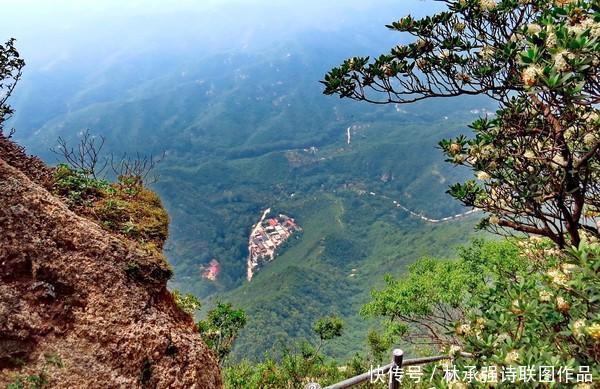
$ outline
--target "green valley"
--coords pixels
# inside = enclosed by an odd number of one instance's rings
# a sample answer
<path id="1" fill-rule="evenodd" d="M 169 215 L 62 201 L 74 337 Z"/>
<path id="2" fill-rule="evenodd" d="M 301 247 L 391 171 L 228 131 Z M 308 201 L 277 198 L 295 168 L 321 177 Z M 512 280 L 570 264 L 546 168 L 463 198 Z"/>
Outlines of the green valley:
<path id="1" fill-rule="evenodd" d="M 122 59 L 129 67 L 114 61 L 100 62 L 94 83 L 59 69 L 43 79 L 44 71 L 33 72 L 23 80 L 22 91 L 15 96 L 16 115 L 10 123 L 18 129 L 17 139 L 50 162 L 58 161 L 48 150 L 60 136 L 74 143 L 80 131 L 87 128 L 94 134 L 106 137 L 105 151 L 118 156 L 124 153 L 162 154 L 166 157 L 158 166 L 159 181 L 152 186 L 162 198 L 171 218 L 170 237 L 164 251 L 175 269 L 171 287 L 196 294 L 209 305 L 219 300 L 231 302 L 248 312 L 248 325 L 241 333 L 233 356 L 257 359 L 283 344 L 309 336 L 312 323 L 321 316 L 337 313 L 348 322 L 348 331 L 325 350 L 331 355 L 342 359 L 363 348 L 367 330 L 378 324 L 363 320 L 357 312 L 369 298 L 369 290 L 382 284 L 384 273 L 401 274 L 414 260 L 427 255 L 454 256 L 451 246 L 470 240 L 476 216 L 434 224 L 415 218 L 392 201 L 436 220 L 468 210 L 446 196 L 446 188 L 466 175 L 466 171 L 447 166 L 435 144 L 442 138 L 457 135 L 468 123 L 494 106 L 483 98 L 430 101 L 409 106 L 370 106 L 324 97 L 318 81 L 326 70 L 358 46 L 370 49 L 386 46 L 391 39 L 375 25 L 345 43 L 345 32 L 331 31 L 325 36 L 306 32 L 282 38 L 270 46 L 252 50 L 206 52 L 201 55 L 169 47 L 172 63 L 166 63 L 161 52 L 141 52 Z M 247 243 L 251 227 L 267 207 L 294 218 L 304 230 L 285 243 L 275 260 L 262 267 L 250 284 L 246 280 Z M 59 99 L 63 105 L 49 112 L 31 109 L 34 100 L 59 83 L 84 83 L 86 87 Z M 220 269 L 214 281 L 202 276 L 213 259 Z"/>

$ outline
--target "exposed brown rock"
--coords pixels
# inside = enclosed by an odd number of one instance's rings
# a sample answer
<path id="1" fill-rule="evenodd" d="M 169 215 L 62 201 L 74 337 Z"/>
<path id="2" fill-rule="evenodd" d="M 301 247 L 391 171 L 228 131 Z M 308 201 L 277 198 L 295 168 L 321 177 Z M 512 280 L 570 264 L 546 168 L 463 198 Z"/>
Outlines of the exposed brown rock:
<path id="1" fill-rule="evenodd" d="M 166 288 L 169 269 L 160 256 L 150 254 L 135 243 L 109 233 L 90 220 L 75 214 L 59 199 L 51 194 L 42 186 L 49 176 L 47 168 L 37 159 L 28 159 L 5 139 L 0 141 L 0 387 L 4 387 L 19 377 L 38 376 L 44 371 L 49 387 L 74 388 L 150 387 L 163 388 L 218 388 L 222 386 L 218 364 L 214 356 L 201 341 L 191 318 L 178 308 Z"/>
<path id="2" fill-rule="evenodd" d="M 23 147 L 13 142 L 0 132 L 0 156 L 5 162 L 19 170 L 28 177 L 28 178 L 36 183 L 46 187 L 51 184 L 51 181 L 53 169 L 45 165 L 43 161 L 36 157 L 26 155 Z"/>

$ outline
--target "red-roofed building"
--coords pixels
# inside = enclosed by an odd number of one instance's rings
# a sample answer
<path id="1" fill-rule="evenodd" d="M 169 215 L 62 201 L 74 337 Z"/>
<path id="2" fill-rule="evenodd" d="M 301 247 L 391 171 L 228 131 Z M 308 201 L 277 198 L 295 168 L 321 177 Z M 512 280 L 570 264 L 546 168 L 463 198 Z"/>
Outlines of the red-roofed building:
<path id="1" fill-rule="evenodd" d="M 212 259 L 207 268 L 205 268 L 202 274 L 203 277 L 210 280 L 214 281 L 218 278 L 217 277 L 220 272 L 220 266 L 219 262 L 215 259 Z"/>

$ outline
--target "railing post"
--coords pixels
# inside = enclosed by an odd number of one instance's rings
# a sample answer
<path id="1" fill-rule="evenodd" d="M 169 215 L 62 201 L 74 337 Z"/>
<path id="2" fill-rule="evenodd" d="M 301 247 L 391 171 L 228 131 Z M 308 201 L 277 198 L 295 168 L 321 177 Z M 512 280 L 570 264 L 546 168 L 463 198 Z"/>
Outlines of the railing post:
<path id="1" fill-rule="evenodd" d="M 389 372 L 389 389 L 399 389 L 400 385 L 400 381 L 396 379 L 397 375 L 395 374 L 400 374 L 400 369 L 402 368 L 403 358 L 403 349 L 394 349 L 392 355 L 392 365 Z"/>

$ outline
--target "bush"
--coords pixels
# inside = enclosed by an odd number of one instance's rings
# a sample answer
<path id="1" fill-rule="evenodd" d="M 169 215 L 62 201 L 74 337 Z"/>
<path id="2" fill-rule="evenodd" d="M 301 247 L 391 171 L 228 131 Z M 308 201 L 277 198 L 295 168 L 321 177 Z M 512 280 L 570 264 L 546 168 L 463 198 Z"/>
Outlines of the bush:
<path id="1" fill-rule="evenodd" d="M 53 189 L 55 193 L 66 199 L 69 205 L 76 208 L 78 212 L 97 221 L 108 230 L 122 234 L 142 243 L 152 243 L 159 251 L 162 247 L 168 236 L 169 217 L 156 193 L 142 186 L 137 181 L 127 180 L 124 176 L 116 183 L 94 178 L 84 171 L 72 168 L 62 163 L 55 169 Z"/>
<path id="2" fill-rule="evenodd" d="M 287 345 L 282 346 L 282 353 L 278 359 L 271 356 L 266 357 L 264 361 L 256 364 L 252 364 L 246 360 L 234 365 L 227 366 L 224 370 L 225 387 L 232 388 L 304 388 L 311 383 L 318 383 L 322 386 L 338 382 L 346 378 L 362 373 L 368 369 L 364 359 L 358 356 L 353 359 L 345 366 L 339 366 L 336 361 L 328 359 L 319 352 L 326 341 L 342 336 L 343 321 L 335 316 L 318 319 L 313 326 L 313 330 L 317 338 L 316 346 L 307 341 L 291 348 Z"/>
<path id="3" fill-rule="evenodd" d="M 87 201 L 92 200 L 101 196 L 106 192 L 112 192 L 111 186 L 109 182 L 105 180 L 100 180 L 90 177 L 86 172 L 72 168 L 65 164 L 59 164 L 56 168 L 54 175 L 54 188 L 57 193 L 67 198 L 71 203 L 80 205 Z"/>
<path id="4" fill-rule="evenodd" d="M 576 373 L 582 368 L 590 367 L 590 373 L 598 380 L 600 372 L 597 362 L 600 358 L 600 246 L 595 243 L 582 243 L 578 249 L 559 250 L 550 240 L 533 239 L 496 242 L 477 242 L 460 250 L 460 259 L 453 261 L 433 261 L 428 259 L 417 262 L 403 278 L 396 280 L 388 278 L 388 287 L 373 293 L 373 300 L 363 309 L 366 314 L 388 318 L 387 331 L 396 337 L 396 341 L 419 341 L 436 344 L 436 353 L 464 351 L 473 354 L 469 359 L 457 354 L 454 364 L 458 371 L 467 371 L 469 365 L 480 369 L 495 365 L 500 375 L 501 370 L 526 366 L 553 366 L 557 375 L 560 367 Z M 437 376 L 438 384 L 443 385 L 444 377 Z"/>
<path id="5" fill-rule="evenodd" d="M 210 348 L 214 350 L 221 364 L 231 351 L 233 344 L 241 329 L 245 326 L 247 321 L 244 310 L 235 310 L 230 303 L 217 302 L 216 307 L 210 310 L 206 319 L 198 322 L 198 327 L 203 339 Z"/>
<path id="6" fill-rule="evenodd" d="M 582 368 L 590 367 L 595 380 L 600 378 L 600 280 L 600 246 L 583 244 L 577 249 L 562 251 L 555 249 L 549 241 L 521 241 L 522 252 L 521 257 L 527 265 L 520 269 L 507 269 L 500 264 L 487 267 L 494 278 L 493 282 L 485 286 L 481 292 L 471 296 L 470 309 L 465 319 L 456 325 L 456 333 L 461 337 L 463 350 L 475 354 L 475 363 L 470 359 L 459 358 L 456 365 L 496 365 L 502 367 L 525 365 L 554 366 L 556 376 L 560 367 L 572 369 L 575 374 Z"/>
<path id="7" fill-rule="evenodd" d="M 179 308 L 192 317 L 201 307 L 201 301 L 197 297 L 190 293 L 184 294 L 177 290 L 174 290 L 172 293 L 175 302 Z"/>

